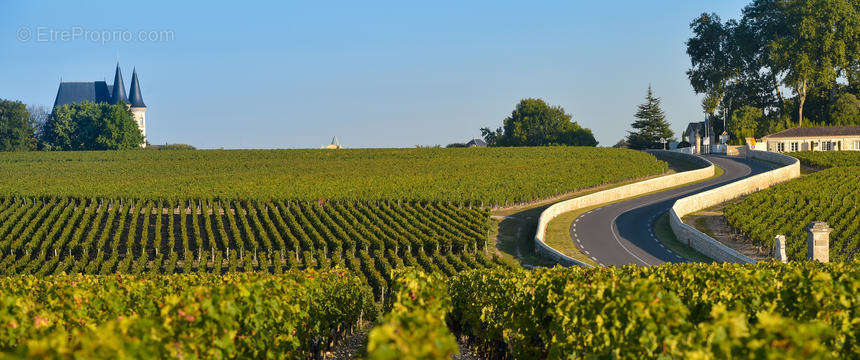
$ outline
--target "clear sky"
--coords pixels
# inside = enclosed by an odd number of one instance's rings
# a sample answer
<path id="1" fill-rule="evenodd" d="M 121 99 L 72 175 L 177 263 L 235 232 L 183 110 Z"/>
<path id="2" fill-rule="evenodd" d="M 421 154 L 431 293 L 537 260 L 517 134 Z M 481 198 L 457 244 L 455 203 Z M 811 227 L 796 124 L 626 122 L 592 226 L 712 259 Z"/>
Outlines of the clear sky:
<path id="1" fill-rule="evenodd" d="M 625 136 L 637 104 L 642 102 L 649 82 L 662 102 L 677 137 L 689 121 L 701 121 L 700 97 L 694 95 L 684 72 L 690 67 L 683 42 L 691 35 L 687 24 L 702 11 L 715 12 L 724 18 L 737 17 L 747 1 L 500 1 L 368 2 L 274 1 L 208 2 L 164 1 L 46 1 L 2 0 L 0 7 L 0 98 L 52 106 L 59 81 L 112 80 L 117 56 L 128 88 L 133 67 L 137 68 L 147 112 L 147 130 L 150 143 L 187 143 L 203 148 L 287 148 L 320 147 L 336 135 L 346 147 L 407 147 L 464 141 L 480 135 L 480 127 L 497 128 L 521 98 L 538 97 L 565 108 L 579 124 L 592 129 L 601 145 L 610 146 Z"/>

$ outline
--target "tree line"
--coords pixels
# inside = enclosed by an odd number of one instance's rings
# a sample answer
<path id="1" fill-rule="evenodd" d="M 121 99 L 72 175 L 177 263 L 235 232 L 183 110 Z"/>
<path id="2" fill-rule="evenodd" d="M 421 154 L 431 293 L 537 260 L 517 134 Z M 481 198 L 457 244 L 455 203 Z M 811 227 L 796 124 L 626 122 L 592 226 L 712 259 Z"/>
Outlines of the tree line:
<path id="1" fill-rule="evenodd" d="M 102 103 L 95 103 L 87 101 L 57 107 L 50 113 L 42 106 L 27 106 L 21 102 L 0 99 L 0 151 L 55 150 L 118 150 L 139 148 L 145 141 L 129 108 L 125 103 L 114 104 Z"/>
<path id="2" fill-rule="evenodd" d="M 860 3 L 855 0 L 755 0 L 742 10 L 741 18 L 724 21 L 715 13 L 703 13 L 689 24 L 694 35 L 686 41 L 686 51 L 691 61 L 691 68 L 686 72 L 695 94 L 703 94 L 702 108 L 711 121 L 714 133 L 722 133 L 725 122 L 729 134 L 737 141 L 746 137 L 758 137 L 792 127 L 819 126 L 860 125 L 860 102 L 857 97 L 860 90 Z"/>

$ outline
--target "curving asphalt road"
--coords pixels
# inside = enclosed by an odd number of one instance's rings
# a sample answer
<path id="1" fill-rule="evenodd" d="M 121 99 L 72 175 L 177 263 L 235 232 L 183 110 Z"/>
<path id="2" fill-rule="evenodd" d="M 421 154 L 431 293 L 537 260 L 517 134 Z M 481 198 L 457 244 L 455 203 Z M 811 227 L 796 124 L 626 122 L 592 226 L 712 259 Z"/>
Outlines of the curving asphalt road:
<path id="1" fill-rule="evenodd" d="M 570 228 L 570 236 L 575 245 L 587 256 L 602 266 L 633 264 L 643 266 L 657 265 L 667 262 L 687 262 L 688 260 L 666 248 L 654 235 L 653 225 L 656 218 L 668 210 L 677 199 L 724 185 L 728 183 L 766 171 L 772 168 L 766 164 L 741 158 L 718 156 L 704 156 L 709 160 L 724 170 L 724 174 L 716 178 L 600 207 L 585 213 L 575 219 Z"/>

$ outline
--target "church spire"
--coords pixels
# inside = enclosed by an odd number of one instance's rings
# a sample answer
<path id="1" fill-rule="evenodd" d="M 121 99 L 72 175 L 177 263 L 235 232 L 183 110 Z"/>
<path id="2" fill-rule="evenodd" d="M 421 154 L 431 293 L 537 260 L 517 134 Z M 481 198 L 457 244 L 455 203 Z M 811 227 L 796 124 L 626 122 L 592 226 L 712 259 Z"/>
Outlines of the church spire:
<path id="1" fill-rule="evenodd" d="M 128 101 L 126 94 L 119 63 L 117 63 L 111 99 L 111 103 L 115 104 L 121 101 L 126 102 Z"/>
<path id="2" fill-rule="evenodd" d="M 141 91 L 139 85 L 138 77 L 135 68 L 133 71 L 133 75 L 131 81 L 129 91 L 128 100 L 131 107 L 146 107 L 143 101 Z"/>

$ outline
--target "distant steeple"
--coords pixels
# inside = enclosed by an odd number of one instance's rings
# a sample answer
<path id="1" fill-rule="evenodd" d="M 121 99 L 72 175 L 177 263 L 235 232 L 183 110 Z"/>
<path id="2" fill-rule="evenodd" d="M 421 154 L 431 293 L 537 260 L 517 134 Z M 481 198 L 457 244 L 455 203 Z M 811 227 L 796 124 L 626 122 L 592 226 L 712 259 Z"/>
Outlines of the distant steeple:
<path id="1" fill-rule="evenodd" d="M 340 144 L 336 136 L 334 136 L 332 140 L 331 145 L 340 146 Z"/>
<path id="2" fill-rule="evenodd" d="M 128 102 L 123 81 L 119 63 L 117 64 L 114 81 L 112 94 L 111 103 L 115 104 L 121 101 Z"/>
<path id="3" fill-rule="evenodd" d="M 146 107 L 143 101 L 141 91 L 139 85 L 138 77 L 135 69 L 133 70 L 133 74 L 129 90 L 128 100 L 131 107 Z"/>

